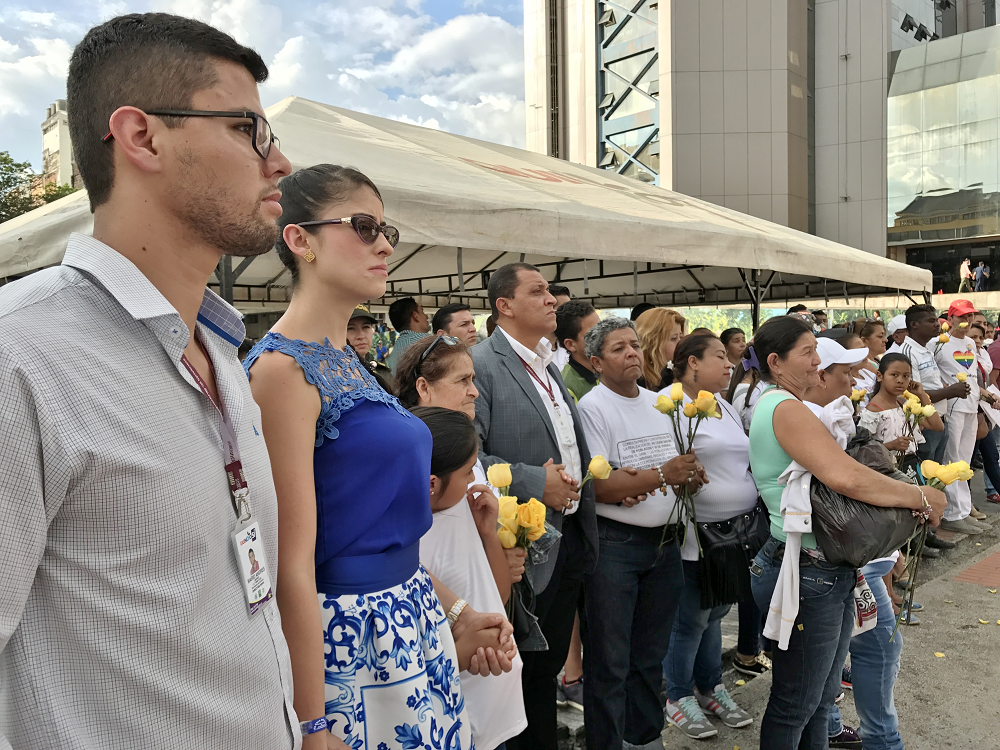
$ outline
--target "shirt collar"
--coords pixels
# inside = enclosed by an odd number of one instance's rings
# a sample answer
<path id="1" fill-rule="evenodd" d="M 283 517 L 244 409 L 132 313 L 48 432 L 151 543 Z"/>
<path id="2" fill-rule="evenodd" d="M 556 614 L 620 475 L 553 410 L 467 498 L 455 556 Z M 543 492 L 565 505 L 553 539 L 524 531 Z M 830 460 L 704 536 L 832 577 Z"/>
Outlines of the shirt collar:
<path id="1" fill-rule="evenodd" d="M 531 350 L 516 340 L 501 327 L 497 327 L 508 340 L 515 353 L 524 361 L 530 365 L 545 370 L 554 359 L 555 354 L 552 349 L 551 345 L 547 338 L 542 337 L 534 350 Z"/>
<path id="2" fill-rule="evenodd" d="M 921 350 L 929 352 L 929 351 L 925 346 L 921 345 L 908 335 L 904 340 L 904 345 L 908 342 L 911 346 Z M 927 342 L 929 343 L 934 340 L 932 339 Z"/>
<path id="3" fill-rule="evenodd" d="M 88 274 L 111 294 L 134 319 L 143 320 L 165 316 L 179 316 L 176 310 L 140 270 L 124 256 L 105 244 L 90 236 L 74 233 L 70 236 L 62 264 L 82 271 Z M 240 312 L 206 287 L 197 320 L 225 340 L 238 347 L 245 337 L 245 329 Z"/>
<path id="4" fill-rule="evenodd" d="M 569 360 L 569 364 L 587 383 L 594 384 L 598 383 L 598 378 L 597 373 L 590 370 L 575 360 L 571 355 Z"/>

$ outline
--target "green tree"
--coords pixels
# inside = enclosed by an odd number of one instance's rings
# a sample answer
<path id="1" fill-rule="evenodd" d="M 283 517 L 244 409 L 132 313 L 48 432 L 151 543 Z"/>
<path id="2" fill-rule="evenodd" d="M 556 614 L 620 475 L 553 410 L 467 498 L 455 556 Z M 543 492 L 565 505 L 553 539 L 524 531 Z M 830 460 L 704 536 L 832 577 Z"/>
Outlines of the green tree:
<path id="1" fill-rule="evenodd" d="M 0 151 L 0 223 L 5 222 L 35 208 L 38 203 L 31 193 L 31 181 L 34 175 L 29 162 L 15 162 L 7 151 Z"/>
<path id="2" fill-rule="evenodd" d="M 78 189 L 67 184 L 61 185 L 57 185 L 53 183 L 49 183 L 45 185 L 42 200 L 46 204 L 76 192 Z"/>

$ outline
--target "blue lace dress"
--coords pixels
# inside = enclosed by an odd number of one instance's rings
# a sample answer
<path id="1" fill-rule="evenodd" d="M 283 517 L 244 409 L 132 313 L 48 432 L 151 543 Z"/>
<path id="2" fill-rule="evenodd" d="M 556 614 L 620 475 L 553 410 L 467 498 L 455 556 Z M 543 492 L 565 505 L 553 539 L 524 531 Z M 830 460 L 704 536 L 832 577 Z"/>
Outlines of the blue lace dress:
<path id="1" fill-rule="evenodd" d="M 313 459 L 317 509 L 316 575 L 325 645 L 326 714 L 333 732 L 355 750 L 467 750 L 474 747 L 464 704 L 454 643 L 446 617 L 426 572 L 419 564 L 419 540 L 432 525 L 429 485 L 432 439 L 425 425 L 385 392 L 351 350 L 290 339 L 270 331 L 251 351 L 243 363 L 249 375 L 256 359 L 264 352 L 277 351 L 295 359 L 308 382 L 318 389 L 322 399 Z"/>

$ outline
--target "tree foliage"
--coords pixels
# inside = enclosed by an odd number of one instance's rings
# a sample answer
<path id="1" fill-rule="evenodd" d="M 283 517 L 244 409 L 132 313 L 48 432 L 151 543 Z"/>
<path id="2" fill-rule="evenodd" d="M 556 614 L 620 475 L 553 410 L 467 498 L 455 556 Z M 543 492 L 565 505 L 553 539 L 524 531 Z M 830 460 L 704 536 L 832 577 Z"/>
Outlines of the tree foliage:
<path id="1" fill-rule="evenodd" d="M 33 182 L 38 179 L 29 162 L 16 162 L 7 151 L 0 151 L 0 223 L 5 222 L 43 205 L 75 192 L 78 189 L 67 185 L 46 184 L 40 195 L 32 190 Z"/>

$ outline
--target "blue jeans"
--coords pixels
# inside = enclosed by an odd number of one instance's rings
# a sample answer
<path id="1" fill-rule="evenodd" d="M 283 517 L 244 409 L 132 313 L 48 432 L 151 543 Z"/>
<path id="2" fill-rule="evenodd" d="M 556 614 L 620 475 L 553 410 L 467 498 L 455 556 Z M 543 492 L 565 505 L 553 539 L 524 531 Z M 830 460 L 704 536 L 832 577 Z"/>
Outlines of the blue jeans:
<path id="1" fill-rule="evenodd" d="M 802 554 L 800 558 L 800 595 L 799 610 L 786 651 L 775 646 L 772 652 L 772 688 L 761 726 L 760 750 L 827 750 L 830 712 L 841 689 L 841 675 L 848 651 L 855 613 L 853 596 L 856 580 L 855 569 L 814 560 Z M 760 551 L 751 567 L 751 586 L 758 608 L 767 611 L 776 584 L 785 546 L 772 536 Z"/>
<path id="2" fill-rule="evenodd" d="M 722 645 L 721 620 L 730 610 L 732 605 L 724 605 L 709 609 L 701 609 L 701 592 L 697 582 L 699 561 L 683 561 L 684 585 L 674 619 L 669 648 L 663 662 L 663 673 L 666 681 L 668 700 L 675 702 L 687 696 L 693 696 L 695 686 L 704 695 L 712 695 L 716 686 L 722 683 Z"/>
<path id="3" fill-rule="evenodd" d="M 947 442 L 948 425 L 946 421 L 944 430 L 940 431 L 924 430 L 923 435 L 925 442 L 917 446 L 917 452 L 919 460 L 931 460 L 941 463 L 944 459 L 944 453 Z"/>
<path id="4" fill-rule="evenodd" d="M 986 436 L 976 443 L 980 453 L 984 467 L 984 478 L 986 493 L 988 495 L 997 494 L 1000 482 L 994 482 L 1000 469 L 1000 449 L 998 449 L 998 437 L 1000 437 L 1000 428 L 993 427 Z"/>
<path id="5" fill-rule="evenodd" d="M 894 565 L 890 562 L 876 562 L 861 568 L 876 600 L 878 611 L 876 628 L 851 639 L 850 648 L 855 705 L 860 719 L 860 731 L 865 750 L 903 750 L 904 746 L 899 730 L 898 718 L 893 697 L 894 684 L 898 673 L 903 640 L 901 631 L 890 642 L 895 622 L 891 601 L 882 578 Z"/>
<path id="6" fill-rule="evenodd" d="M 642 746 L 659 738 L 664 725 L 664 715 L 658 692 L 662 681 L 662 663 L 668 649 L 673 618 L 684 583 L 679 547 L 671 541 L 659 548 L 659 539 L 651 540 L 648 531 L 613 523 L 598 516 L 599 557 L 595 572 L 585 577 L 585 601 L 588 626 L 584 646 L 584 701 L 588 750 L 605 750 L 622 747 L 623 740 L 633 745 Z"/>

